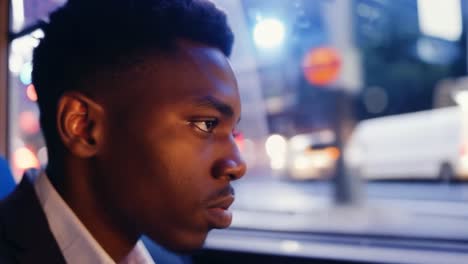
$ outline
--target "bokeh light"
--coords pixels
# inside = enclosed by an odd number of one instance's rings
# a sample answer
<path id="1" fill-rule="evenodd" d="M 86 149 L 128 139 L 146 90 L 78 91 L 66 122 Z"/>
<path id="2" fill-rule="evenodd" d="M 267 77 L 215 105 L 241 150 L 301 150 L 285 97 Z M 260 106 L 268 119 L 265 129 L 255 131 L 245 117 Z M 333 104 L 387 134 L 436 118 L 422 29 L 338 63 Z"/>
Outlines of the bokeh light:
<path id="1" fill-rule="evenodd" d="M 268 157 L 269 155 L 270 161 L 270 165 L 272 169 L 274 169 L 278 170 L 283 169 L 286 165 L 287 144 L 288 144 L 286 139 L 282 136 L 277 134 L 273 134 L 268 137 L 265 143 L 265 147 Z"/>
<path id="2" fill-rule="evenodd" d="M 29 149 L 25 147 L 23 147 L 14 151 L 13 156 L 13 165 L 18 169 L 23 170 L 31 168 L 39 168 L 39 161 L 35 154 Z"/>
<path id="3" fill-rule="evenodd" d="M 364 104 L 366 108 L 366 110 L 370 113 L 377 114 L 382 112 L 387 108 L 388 104 L 388 96 L 386 92 L 383 88 L 379 87 L 370 87 L 364 94 Z"/>
<path id="4" fill-rule="evenodd" d="M 31 76 L 33 67 L 31 62 L 30 62 L 23 64 L 23 65 L 21 69 L 20 76 L 20 81 L 25 85 L 29 85 L 31 82 Z"/>
<path id="5" fill-rule="evenodd" d="M 30 111 L 25 111 L 20 113 L 19 118 L 19 126 L 21 130 L 22 131 L 28 134 L 34 134 L 39 132 L 40 128 L 39 122 L 37 114 L 34 113 Z"/>
<path id="6" fill-rule="evenodd" d="M 280 20 L 272 18 L 263 19 L 258 22 L 254 29 L 254 40 L 256 45 L 261 48 L 268 49 L 279 47 L 283 43 L 285 36 L 285 32 L 286 32 L 284 24 Z"/>
<path id="7" fill-rule="evenodd" d="M 244 144 L 245 140 L 244 135 L 240 132 L 236 132 L 235 135 L 235 142 L 240 152 L 243 152 L 244 150 Z"/>
<path id="8" fill-rule="evenodd" d="M 286 139 L 282 136 L 277 134 L 273 134 L 268 137 L 265 144 L 266 151 L 269 157 L 275 156 L 278 155 L 282 155 L 286 153 L 287 149 L 287 143 Z"/>
<path id="9" fill-rule="evenodd" d="M 23 57 L 18 54 L 11 53 L 9 60 L 9 68 L 10 72 L 14 74 L 18 74 L 20 73 L 23 66 Z"/>
<path id="10" fill-rule="evenodd" d="M 33 84 L 31 84 L 27 86 L 26 90 L 26 94 L 28 99 L 34 102 L 36 102 L 38 98 L 37 95 L 35 88 Z"/>
<path id="11" fill-rule="evenodd" d="M 438 0 L 417 0 L 418 14 L 418 19 L 421 32 L 426 35 L 444 39 L 451 41 L 456 41 L 461 37 L 463 29 L 462 9 L 460 0 L 446 0 L 442 1 Z"/>

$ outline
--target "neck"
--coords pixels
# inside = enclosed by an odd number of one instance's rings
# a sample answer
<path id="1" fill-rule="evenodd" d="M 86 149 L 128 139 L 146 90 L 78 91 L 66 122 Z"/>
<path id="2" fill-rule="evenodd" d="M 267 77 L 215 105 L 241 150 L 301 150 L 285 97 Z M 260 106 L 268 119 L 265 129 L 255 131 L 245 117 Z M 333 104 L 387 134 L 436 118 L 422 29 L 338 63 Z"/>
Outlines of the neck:
<path id="1" fill-rule="evenodd" d="M 81 160 L 68 160 L 63 162 L 64 166 L 58 167 L 51 163 L 47 168 L 47 174 L 52 184 L 62 198 L 84 225 L 96 240 L 112 259 L 117 262 L 125 258 L 135 245 L 140 235 L 122 221 L 117 220 L 123 218 L 105 206 L 105 202 L 100 199 L 99 188 L 95 188 L 92 179 L 100 175 L 94 175 L 90 169 L 89 162 Z"/>

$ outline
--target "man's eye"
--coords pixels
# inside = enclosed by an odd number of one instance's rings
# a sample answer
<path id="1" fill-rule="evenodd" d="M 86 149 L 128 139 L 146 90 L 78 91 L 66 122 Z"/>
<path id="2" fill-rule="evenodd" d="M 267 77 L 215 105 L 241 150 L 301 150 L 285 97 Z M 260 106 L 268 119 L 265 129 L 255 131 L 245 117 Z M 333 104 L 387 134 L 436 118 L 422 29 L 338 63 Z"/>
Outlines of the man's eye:
<path id="1" fill-rule="evenodd" d="M 218 125 L 219 121 L 216 119 L 211 119 L 209 120 L 202 120 L 192 121 L 193 126 L 202 131 L 208 133 L 212 133 L 215 127 Z"/>

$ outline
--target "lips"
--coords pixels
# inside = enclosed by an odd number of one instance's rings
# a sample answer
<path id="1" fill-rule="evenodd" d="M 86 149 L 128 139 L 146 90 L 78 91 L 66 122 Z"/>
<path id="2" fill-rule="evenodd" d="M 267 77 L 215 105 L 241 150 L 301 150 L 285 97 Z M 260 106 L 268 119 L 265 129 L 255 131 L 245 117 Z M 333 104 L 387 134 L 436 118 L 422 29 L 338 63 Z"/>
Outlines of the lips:
<path id="1" fill-rule="evenodd" d="M 226 210 L 231 206 L 234 201 L 234 196 L 232 195 L 226 195 L 226 196 L 219 198 L 210 203 L 209 208 L 220 208 Z"/>
<path id="2" fill-rule="evenodd" d="M 207 217 L 208 223 L 211 228 L 225 228 L 229 227 L 232 221 L 232 213 L 228 209 L 234 201 L 234 195 L 228 195 L 217 199 L 210 203 L 206 211 L 207 213 Z"/>

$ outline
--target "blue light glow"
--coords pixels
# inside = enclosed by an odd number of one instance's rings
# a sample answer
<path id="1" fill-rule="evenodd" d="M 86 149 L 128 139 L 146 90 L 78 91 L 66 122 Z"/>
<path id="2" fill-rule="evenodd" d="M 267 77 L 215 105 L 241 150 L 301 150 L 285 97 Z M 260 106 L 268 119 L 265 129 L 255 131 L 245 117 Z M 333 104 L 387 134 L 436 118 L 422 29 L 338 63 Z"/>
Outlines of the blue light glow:
<path id="1" fill-rule="evenodd" d="M 20 74 L 20 81 L 25 85 L 29 85 L 32 81 L 32 76 L 31 78 L 32 70 L 32 65 L 29 61 L 28 63 L 25 63 L 22 68 Z"/>

